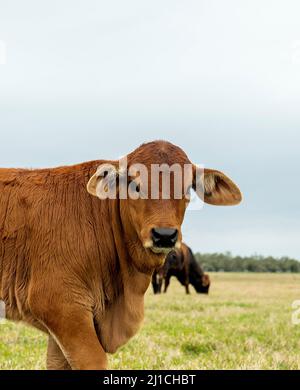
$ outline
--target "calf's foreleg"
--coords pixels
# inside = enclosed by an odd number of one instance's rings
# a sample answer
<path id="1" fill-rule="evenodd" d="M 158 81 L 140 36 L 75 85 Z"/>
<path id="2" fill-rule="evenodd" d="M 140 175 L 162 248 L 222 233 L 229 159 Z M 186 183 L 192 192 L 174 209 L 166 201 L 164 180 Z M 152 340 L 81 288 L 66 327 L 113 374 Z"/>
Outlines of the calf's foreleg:
<path id="1" fill-rule="evenodd" d="M 77 370 L 102 370 L 107 368 L 107 358 L 104 350 L 98 339 L 94 325 L 93 316 L 91 311 L 81 306 L 60 300 L 51 306 L 49 303 L 41 302 L 37 299 L 32 298 L 31 303 L 32 311 L 36 318 L 47 328 L 50 335 L 49 341 L 47 365 L 50 369 L 69 368 Z"/>
<path id="2" fill-rule="evenodd" d="M 50 334 L 49 337 L 48 341 L 47 358 L 47 369 L 50 370 L 71 370 L 71 367 L 68 362 L 60 348 L 54 339 Z"/>

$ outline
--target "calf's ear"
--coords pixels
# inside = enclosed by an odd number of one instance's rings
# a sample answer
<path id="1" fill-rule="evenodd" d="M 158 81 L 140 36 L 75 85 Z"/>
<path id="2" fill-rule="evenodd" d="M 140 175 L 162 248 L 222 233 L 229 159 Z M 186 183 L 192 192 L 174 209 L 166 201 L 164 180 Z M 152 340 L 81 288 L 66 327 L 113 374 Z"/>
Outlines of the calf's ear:
<path id="1" fill-rule="evenodd" d="M 193 188 L 203 201 L 208 204 L 215 205 L 235 205 L 240 203 L 242 199 L 242 194 L 240 190 L 236 184 L 227 176 L 223 173 L 217 170 L 210 169 L 204 168 L 199 168 L 196 166 L 194 166 L 193 173 Z"/>
<path id="2" fill-rule="evenodd" d="M 102 199 L 106 199 L 111 191 L 116 192 L 116 184 L 118 173 L 116 166 L 110 163 L 104 163 L 99 166 L 96 172 L 92 175 L 87 184 L 87 190 L 91 195 L 96 196 Z"/>

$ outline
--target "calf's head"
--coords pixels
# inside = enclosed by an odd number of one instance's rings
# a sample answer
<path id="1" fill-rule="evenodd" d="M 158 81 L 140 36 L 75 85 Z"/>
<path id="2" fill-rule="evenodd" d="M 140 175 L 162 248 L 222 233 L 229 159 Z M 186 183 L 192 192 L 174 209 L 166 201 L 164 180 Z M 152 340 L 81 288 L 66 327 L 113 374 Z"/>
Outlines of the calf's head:
<path id="1" fill-rule="evenodd" d="M 120 215 L 125 244 L 136 266 L 142 271 L 148 272 L 162 265 L 166 256 L 170 251 L 180 247 L 182 238 L 181 228 L 186 208 L 189 202 L 189 194 L 192 187 L 204 202 L 214 205 L 233 205 L 241 202 L 241 194 L 238 188 L 229 178 L 219 171 L 207 169 L 201 170 L 190 161 L 182 149 L 168 142 L 162 141 L 155 141 L 142 145 L 122 159 L 105 164 L 101 164 L 89 181 L 87 187 L 89 193 L 103 199 L 111 198 L 116 200 L 119 205 Z"/>

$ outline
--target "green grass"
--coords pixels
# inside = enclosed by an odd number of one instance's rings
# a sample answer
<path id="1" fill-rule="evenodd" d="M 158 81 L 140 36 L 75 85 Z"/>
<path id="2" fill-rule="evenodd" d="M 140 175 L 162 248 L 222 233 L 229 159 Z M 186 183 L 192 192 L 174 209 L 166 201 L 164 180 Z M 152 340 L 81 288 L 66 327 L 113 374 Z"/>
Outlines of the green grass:
<path id="1" fill-rule="evenodd" d="M 284 274 L 231 274 L 220 273 L 211 275 L 212 286 L 210 296 L 197 295 L 194 290 L 190 296 L 186 296 L 184 289 L 175 279 L 171 281 L 170 289 L 166 295 L 154 296 L 149 288 L 145 301 L 145 320 L 140 332 L 114 355 L 109 356 L 109 367 L 115 369 L 292 369 L 300 369 L 299 351 L 300 347 L 300 325 L 293 325 L 291 321 L 292 309 L 292 301 L 300 299 L 300 275 Z M 0 369 L 45 369 L 46 337 L 34 329 L 21 325 L 6 322 L 0 326 Z"/>

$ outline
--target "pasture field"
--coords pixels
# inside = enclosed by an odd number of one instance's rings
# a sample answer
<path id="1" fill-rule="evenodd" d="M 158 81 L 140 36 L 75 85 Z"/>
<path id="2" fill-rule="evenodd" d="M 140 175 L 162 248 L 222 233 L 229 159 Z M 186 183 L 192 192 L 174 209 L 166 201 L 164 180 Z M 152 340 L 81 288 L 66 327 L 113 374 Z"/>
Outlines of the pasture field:
<path id="1" fill-rule="evenodd" d="M 211 277 L 212 281 L 210 296 L 197 295 L 193 290 L 190 296 L 186 295 L 184 289 L 175 279 L 171 279 L 171 284 L 167 294 L 154 296 L 150 287 L 145 300 L 145 320 L 140 332 L 114 355 L 109 356 L 109 364 L 112 369 L 286 369 L 300 369 L 300 325 L 293 325 L 291 320 L 292 312 L 292 302 L 300 299 L 300 274 L 256 274 L 212 273 Z M 46 337 L 41 333 L 23 325 L 6 322 L 0 326 L 0 369 L 45 369 Z"/>

